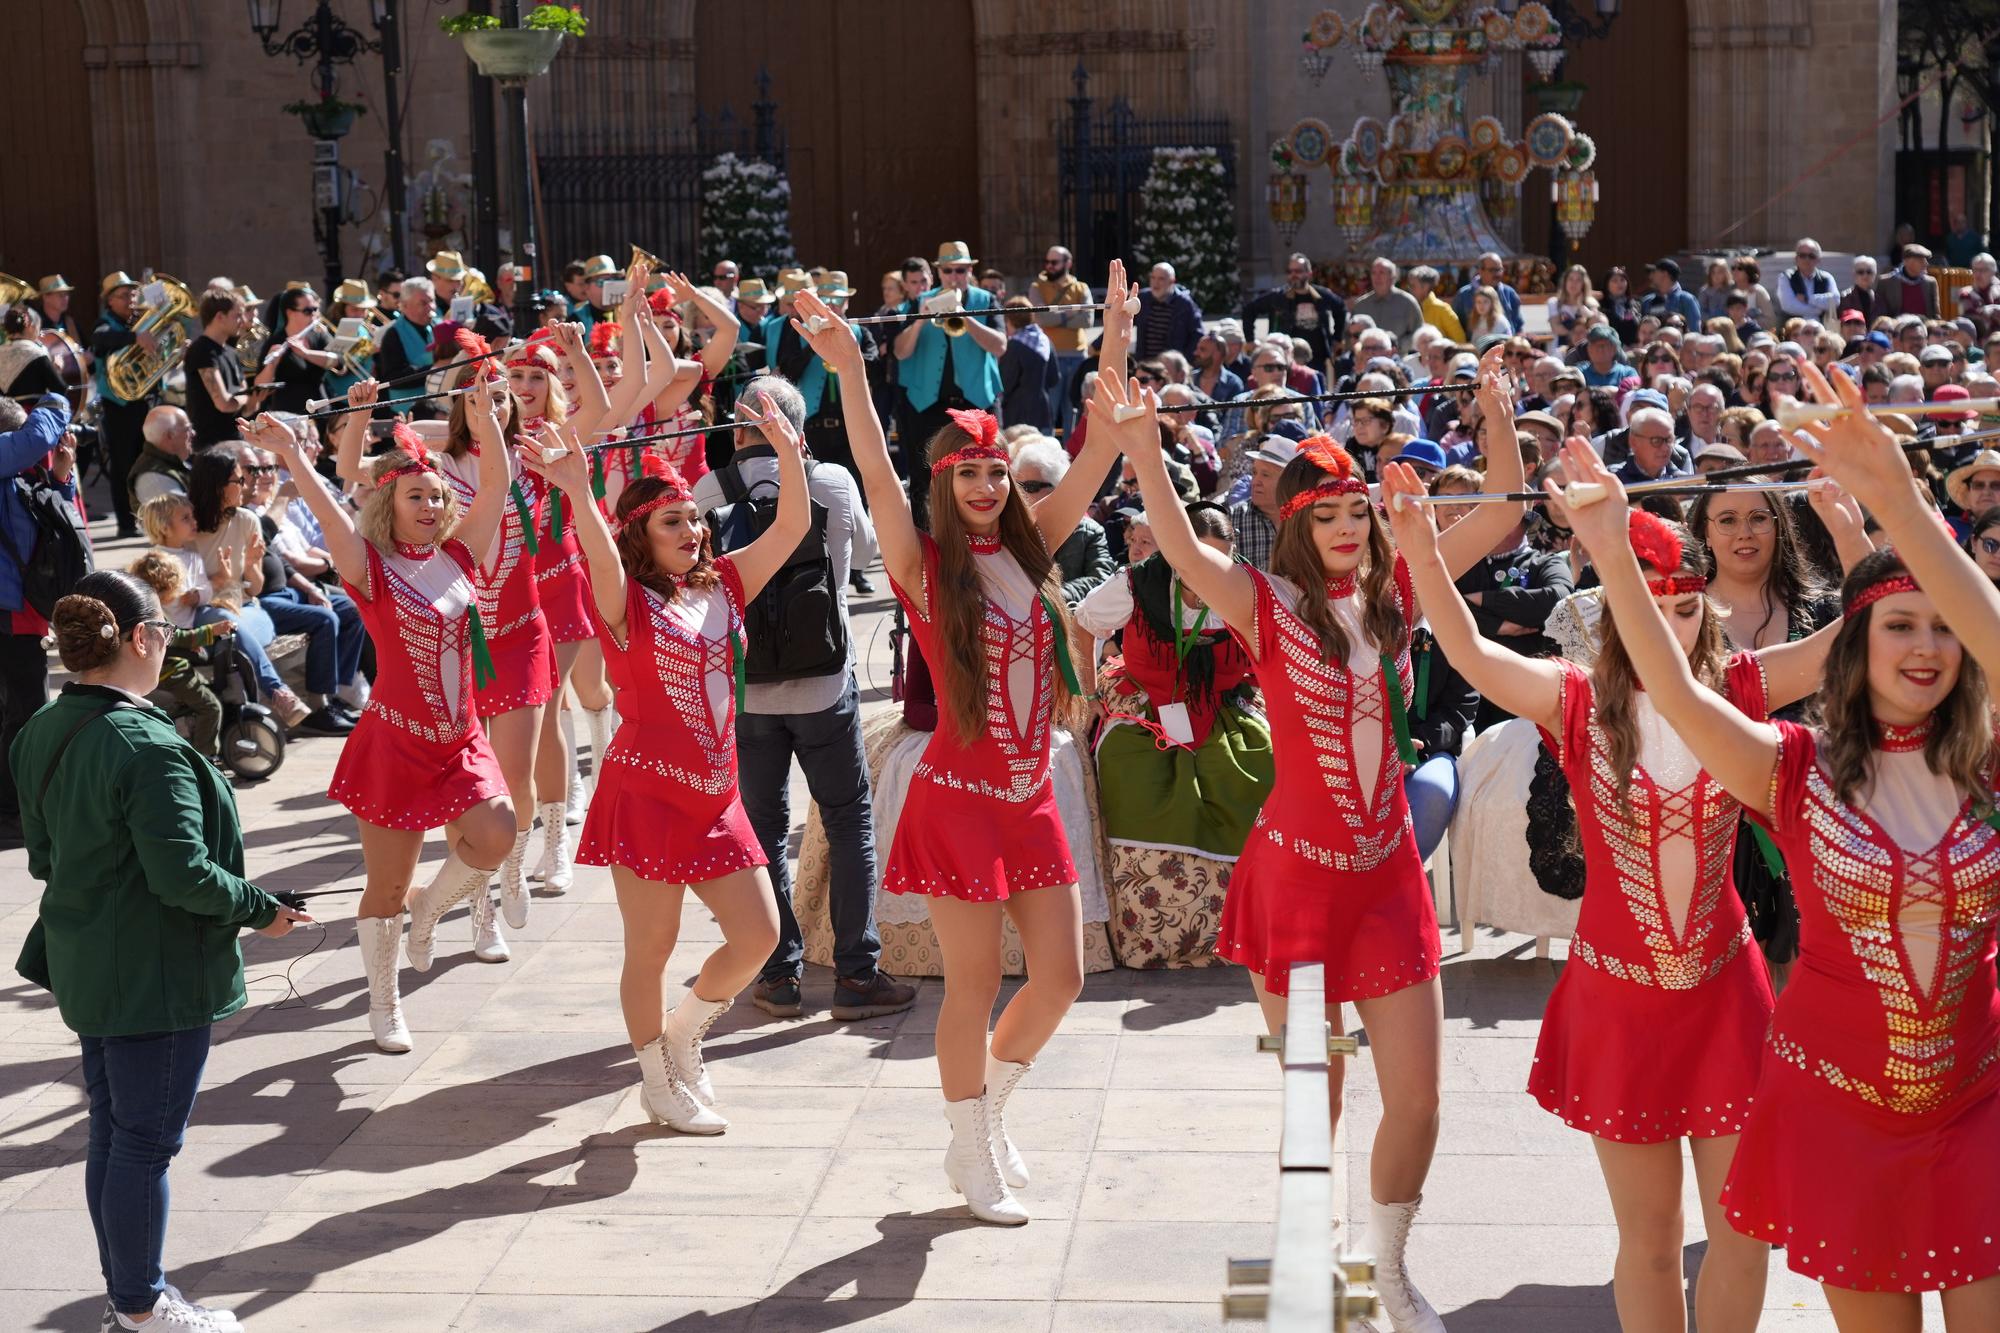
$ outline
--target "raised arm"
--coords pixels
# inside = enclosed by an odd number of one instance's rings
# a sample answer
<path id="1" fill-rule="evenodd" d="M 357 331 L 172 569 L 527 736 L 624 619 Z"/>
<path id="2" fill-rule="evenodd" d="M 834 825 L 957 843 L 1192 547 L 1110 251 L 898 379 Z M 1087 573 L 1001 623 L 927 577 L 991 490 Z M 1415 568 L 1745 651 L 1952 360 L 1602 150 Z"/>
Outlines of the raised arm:
<path id="1" fill-rule="evenodd" d="M 499 559 L 502 517 L 511 500 L 511 478 L 508 449 L 501 430 L 502 395 L 494 381 L 479 373 L 466 400 L 466 420 L 478 448 L 478 485 L 474 500 L 462 516 L 453 535 L 463 542 L 481 567 L 490 572 Z"/>
<path id="2" fill-rule="evenodd" d="M 1255 585 L 1246 568 L 1198 539 L 1167 470 L 1158 427 L 1156 395 L 1141 392 L 1135 382 L 1099 373 L 1088 409 L 1091 414 L 1089 434 L 1094 443 L 1101 435 L 1132 461 L 1158 546 L 1185 584 L 1229 625 L 1247 632 L 1253 621 Z M 1119 422 L 1120 408 L 1126 408 L 1127 419 Z"/>
<path id="3" fill-rule="evenodd" d="M 342 481 L 357 485 L 369 482 L 369 473 L 363 461 L 368 424 L 373 418 L 370 412 L 354 411 L 344 416 L 334 432 L 335 472 Z M 373 405 L 380 400 L 380 384 L 372 379 L 364 379 L 351 387 L 347 395 L 348 405 L 356 408 Z"/>
<path id="4" fill-rule="evenodd" d="M 586 561 L 593 601 L 602 621 L 622 643 L 626 633 L 627 579 L 608 523 L 593 494 L 589 451 L 583 447 L 583 436 L 574 430 L 560 431 L 545 423 L 540 436 L 531 440 L 523 437 L 520 455 L 524 466 L 561 490 L 569 500 L 580 545 Z"/>
<path id="5" fill-rule="evenodd" d="M 1514 381 L 1505 368 L 1503 343 L 1495 343 L 1481 360 L 1477 401 L 1488 424 L 1484 489 L 1490 492 L 1519 492 L 1525 489 L 1525 477 L 1513 417 Z M 1496 502 L 1481 504 L 1437 538 L 1437 548 L 1449 579 L 1456 579 L 1491 551 L 1521 519 L 1525 504 Z"/>
<path id="6" fill-rule="evenodd" d="M 704 372 L 711 377 L 721 374 L 728 364 L 740 336 L 741 322 L 727 303 L 713 300 L 687 276 L 677 271 L 663 274 L 677 303 L 685 302 L 696 307 L 714 327 L 715 333 L 700 350 L 699 357 Z"/>
<path id="7" fill-rule="evenodd" d="M 871 395 L 855 392 L 842 398 L 850 451 L 860 474 L 887 574 L 902 588 L 921 600 L 922 574 L 921 546 L 901 480 L 896 475 Z M 865 383 L 865 362 L 852 330 L 812 292 L 801 292 L 796 299 L 793 326 L 823 360 L 849 385 Z M 912 467 L 928 466 L 922 457 L 912 459 Z M 755 380 L 745 385 L 744 394 L 754 392 Z"/>
<path id="8" fill-rule="evenodd" d="M 1929 595 L 1964 646 L 1988 673 L 2000 673 L 2000 592 L 1959 547 L 1938 516 L 1920 498 L 1897 437 L 1873 418 L 1862 413 L 1860 388 L 1843 374 L 1831 385 L 1816 367 L 1802 362 L 1800 369 L 1818 402 L 1838 402 L 1850 412 L 1830 422 L 1813 423 L 1806 434 L 1794 436 L 1803 451 L 1854 495 L 1868 497 L 1872 512 L 1923 590 Z"/>
<path id="9" fill-rule="evenodd" d="M 1446 659 L 1480 694 L 1508 712 L 1526 718 L 1554 734 L 1561 732 L 1561 670 L 1554 659 L 1528 658 L 1482 636 L 1444 561 L 1440 538 L 1427 506 L 1413 501 L 1428 491 L 1409 466 L 1392 461 L 1382 469 L 1382 495 L 1397 550 L 1406 562 L 1419 603 Z"/>
<path id="10" fill-rule="evenodd" d="M 1646 691 L 1670 726 L 1681 735 L 1702 765 L 1735 798 L 1754 813 L 1771 815 L 1771 779 L 1778 757 L 1778 733 L 1772 725 L 1754 721 L 1728 701 L 1696 681 L 1685 654 L 1657 607 L 1629 539 L 1629 508 L 1623 486 L 1586 442 L 1569 442 L 1563 446 L 1564 474 L 1573 482 L 1603 487 L 1603 498 L 1574 508 L 1563 503 L 1563 489 L 1545 482 L 1552 503 L 1590 555 L 1602 579 L 1606 607 L 1615 618 L 1623 644 Z"/>
<path id="11" fill-rule="evenodd" d="M 605 423 L 610 411 L 610 401 L 596 367 L 589 354 L 587 342 L 580 323 L 564 322 L 554 326 L 552 332 L 559 351 L 575 368 L 576 402 L 571 404 L 570 421 L 576 424 L 581 436 Z"/>
<path id="12" fill-rule="evenodd" d="M 1110 264 L 1107 280 L 1103 327 L 1097 346 L 1099 357 L 1099 374 L 1124 382 L 1127 377 L 1127 358 L 1133 331 L 1138 291 L 1137 284 L 1128 284 L 1122 259 L 1113 259 Z"/>
<path id="13" fill-rule="evenodd" d="M 668 422 L 678 410 L 700 387 L 703 371 L 702 362 L 676 360 L 662 327 L 647 309 L 639 315 L 640 339 L 646 353 L 646 372 L 643 384 L 637 387 L 631 408 L 621 414 L 614 409 L 613 424 L 629 423 L 644 403 L 652 402 L 656 422 Z M 629 351 L 626 381 L 633 379 Z"/>
<path id="14" fill-rule="evenodd" d="M 370 590 L 366 540 L 361 537 L 348 510 L 325 487 L 309 480 L 299 488 L 301 496 L 324 530 L 325 548 L 341 578 L 354 588 Z M 289 425 L 265 414 L 254 419 L 245 428 L 251 440 L 260 448 L 272 450 L 296 477 L 310 471 Z M 353 415 L 365 421 L 366 413 Z"/>
<path id="15" fill-rule="evenodd" d="M 762 413 L 756 420 L 764 437 L 775 449 L 779 471 L 779 500 L 771 526 L 751 543 L 732 554 L 746 599 L 754 599 L 791 557 L 808 534 L 811 524 L 808 484 L 803 462 L 804 446 L 802 436 L 782 414 L 761 403 Z"/>

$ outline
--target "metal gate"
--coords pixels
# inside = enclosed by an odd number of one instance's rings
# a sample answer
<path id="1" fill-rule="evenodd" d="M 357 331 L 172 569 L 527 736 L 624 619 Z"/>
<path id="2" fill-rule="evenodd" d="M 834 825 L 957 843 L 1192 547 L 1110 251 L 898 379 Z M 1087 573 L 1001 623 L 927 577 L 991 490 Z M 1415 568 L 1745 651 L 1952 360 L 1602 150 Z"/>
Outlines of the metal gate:
<path id="1" fill-rule="evenodd" d="M 1098 111 L 1087 89 L 1089 74 L 1080 61 L 1073 74 L 1076 93 L 1069 101 L 1070 115 L 1057 126 L 1061 220 L 1075 253 L 1075 270 L 1084 274 L 1099 274 L 1113 257 L 1131 259 L 1142 188 L 1151 167 L 1152 150 L 1157 147 L 1211 147 L 1220 155 L 1227 189 L 1234 195 L 1234 144 L 1226 116 L 1140 117 L 1121 95 Z"/>

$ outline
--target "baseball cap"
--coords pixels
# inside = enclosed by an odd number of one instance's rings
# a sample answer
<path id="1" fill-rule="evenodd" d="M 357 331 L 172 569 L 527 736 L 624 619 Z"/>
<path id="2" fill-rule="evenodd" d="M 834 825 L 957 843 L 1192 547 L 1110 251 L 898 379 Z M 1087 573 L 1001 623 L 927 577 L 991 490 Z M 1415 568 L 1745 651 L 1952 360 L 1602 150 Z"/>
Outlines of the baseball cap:
<path id="1" fill-rule="evenodd" d="M 1517 427 L 1533 424 L 1543 426 L 1554 432 L 1559 440 L 1565 435 L 1565 429 L 1562 423 L 1550 413 L 1539 411 L 1530 411 L 1517 414 L 1514 420 Z"/>
<path id="2" fill-rule="evenodd" d="M 1890 349 L 1893 345 L 1891 338 L 1886 333 L 1879 330 L 1875 330 L 1868 333 L 1863 341 L 1868 344 L 1885 350 Z"/>
<path id="3" fill-rule="evenodd" d="M 1850 321 L 1866 323 L 1865 317 L 1859 309 L 1849 308 L 1841 311 L 1839 316 L 1840 322 L 1845 323 Z"/>
<path id="4" fill-rule="evenodd" d="M 1446 457 L 1441 444 L 1429 439 L 1417 438 L 1405 443 L 1394 460 L 1414 465 L 1424 465 L 1440 471 L 1446 466 Z"/>
<path id="5" fill-rule="evenodd" d="M 1664 411 L 1669 410 L 1669 404 L 1665 395 L 1656 390 L 1648 388 L 1638 390 L 1630 395 L 1628 401 L 1629 410 L 1635 411 L 1642 407 L 1652 407 Z"/>
<path id="6" fill-rule="evenodd" d="M 1263 461 L 1281 467 L 1288 465 L 1298 454 L 1300 449 L 1299 442 L 1278 434 L 1267 434 L 1260 439 L 1257 447 L 1250 455 L 1253 461 Z"/>
<path id="7" fill-rule="evenodd" d="M 1293 419 L 1281 419 L 1271 424 L 1266 438 L 1276 436 L 1298 443 L 1302 443 L 1308 438 L 1309 433 L 1303 422 Z"/>
<path id="8" fill-rule="evenodd" d="M 1950 350 L 1942 345 L 1933 344 L 1925 347 L 1919 354 L 1919 360 L 1921 364 L 1949 364 L 1953 359 Z"/>
<path id="9" fill-rule="evenodd" d="M 1478 359 L 1470 355 L 1460 355 L 1453 358 L 1449 365 L 1446 377 L 1448 381 L 1464 379 L 1476 380 L 1478 376 Z"/>

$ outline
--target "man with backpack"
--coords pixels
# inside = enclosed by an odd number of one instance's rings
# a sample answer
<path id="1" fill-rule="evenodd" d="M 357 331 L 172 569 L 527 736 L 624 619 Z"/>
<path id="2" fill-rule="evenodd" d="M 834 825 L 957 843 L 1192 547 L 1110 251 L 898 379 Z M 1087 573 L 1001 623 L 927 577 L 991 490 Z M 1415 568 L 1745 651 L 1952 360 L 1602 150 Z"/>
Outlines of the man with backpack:
<path id="1" fill-rule="evenodd" d="M 43 539 L 32 498 L 37 487 L 52 490 L 73 504 L 76 498 L 74 442 L 66 436 L 70 413 L 66 398 L 46 393 L 29 413 L 15 400 L 0 398 L 0 532 L 0 617 L 4 617 L 6 634 L 0 641 L 0 846 L 20 846 L 19 798 L 11 769 L 11 746 L 29 718 L 47 701 L 47 652 L 41 640 L 48 632 L 48 587 L 36 587 L 46 605 L 38 609 L 27 597 L 30 568 L 39 556 L 52 557 L 60 553 L 37 550 Z"/>
<path id="2" fill-rule="evenodd" d="M 843 466 L 807 461 L 813 528 L 789 561 L 745 611 L 744 701 L 737 711 L 738 781 L 744 807 L 767 855 L 780 917 L 779 942 L 752 992 L 752 1003 L 775 1017 L 796 1017 L 802 1012 L 803 938 L 793 907 L 787 849 L 792 818 L 788 798 L 792 761 L 796 756 L 827 833 L 830 867 L 829 912 L 834 940 L 834 1019 L 848 1021 L 899 1012 L 913 1004 L 915 989 L 878 970 L 880 943 L 874 920 L 876 865 L 870 784 L 860 725 L 854 643 L 847 602 L 850 572 L 876 555 L 876 537 L 853 477 Z M 768 527 L 776 510 L 778 469 L 775 452 L 752 427 L 738 430 L 738 448 L 728 464 L 696 482 L 694 499 L 719 553 L 742 548 Z M 752 412 L 781 412 L 802 433 L 807 410 L 800 389 L 782 376 L 766 374 L 747 381 L 738 399 Z"/>

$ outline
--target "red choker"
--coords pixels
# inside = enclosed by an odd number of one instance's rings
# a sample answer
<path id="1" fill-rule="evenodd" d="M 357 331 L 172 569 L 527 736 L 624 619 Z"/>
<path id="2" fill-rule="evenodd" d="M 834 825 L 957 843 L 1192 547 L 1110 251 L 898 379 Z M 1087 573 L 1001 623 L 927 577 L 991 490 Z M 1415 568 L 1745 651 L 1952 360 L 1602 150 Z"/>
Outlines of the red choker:
<path id="1" fill-rule="evenodd" d="M 967 540 L 968 546 L 972 553 L 982 555 L 998 554 L 1003 548 L 1004 543 L 1002 537 L 996 534 L 990 537 L 968 534 Z"/>
<path id="2" fill-rule="evenodd" d="M 1358 581 L 1357 572 L 1351 572 L 1345 575 L 1327 580 L 1326 591 L 1329 600 L 1338 601 L 1354 595 Z"/>
<path id="3" fill-rule="evenodd" d="M 399 539 L 394 541 L 396 555 L 406 559 L 419 562 L 428 560 L 436 554 L 437 548 L 436 543 L 425 543 L 419 544 L 407 543 Z"/>
<path id="4" fill-rule="evenodd" d="M 1923 750 L 1934 730 L 1935 714 L 1912 726 L 1898 726 L 1877 721 L 1875 725 L 1875 748 L 1880 751 L 1892 753 L 1904 753 Z"/>

